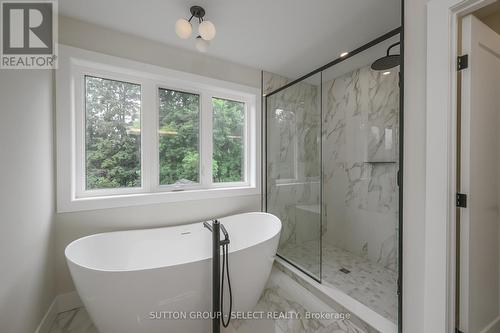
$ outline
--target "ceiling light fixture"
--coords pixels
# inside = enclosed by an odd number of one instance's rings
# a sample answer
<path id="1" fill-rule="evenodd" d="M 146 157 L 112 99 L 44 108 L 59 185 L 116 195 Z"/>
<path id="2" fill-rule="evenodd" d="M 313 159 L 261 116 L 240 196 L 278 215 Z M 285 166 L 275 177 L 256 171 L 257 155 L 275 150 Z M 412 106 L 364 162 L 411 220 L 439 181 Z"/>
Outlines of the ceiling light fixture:
<path id="1" fill-rule="evenodd" d="M 390 71 L 386 71 L 382 73 L 384 76 L 391 74 L 391 72 Z"/>
<path id="2" fill-rule="evenodd" d="M 206 52 L 209 46 L 209 42 L 215 38 L 216 33 L 216 29 L 213 23 L 209 21 L 204 19 L 205 14 L 205 10 L 200 6 L 192 6 L 190 9 L 191 16 L 188 20 L 181 18 L 176 21 L 175 27 L 175 31 L 178 37 L 182 39 L 186 39 L 190 37 L 192 33 L 193 29 L 191 22 L 194 18 L 198 19 L 199 26 L 198 27 L 198 35 L 196 38 L 195 45 L 197 49 L 201 52 Z"/>
<path id="3" fill-rule="evenodd" d="M 348 55 L 350 53 L 346 52 L 342 52 L 340 55 L 341 59 L 342 58 Z"/>

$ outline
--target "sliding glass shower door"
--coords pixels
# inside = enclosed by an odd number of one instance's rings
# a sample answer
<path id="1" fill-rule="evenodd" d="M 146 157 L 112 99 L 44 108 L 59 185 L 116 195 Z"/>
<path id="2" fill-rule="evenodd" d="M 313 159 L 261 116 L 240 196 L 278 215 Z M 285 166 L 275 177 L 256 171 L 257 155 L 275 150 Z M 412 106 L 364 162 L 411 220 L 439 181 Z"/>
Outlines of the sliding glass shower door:
<path id="1" fill-rule="evenodd" d="M 267 211 L 276 215 L 281 219 L 283 226 L 278 252 L 280 256 L 318 280 L 321 279 L 321 129 L 321 74 L 317 74 L 303 81 L 279 91 L 275 91 L 266 97 L 266 124 L 267 194 L 266 198 Z"/>

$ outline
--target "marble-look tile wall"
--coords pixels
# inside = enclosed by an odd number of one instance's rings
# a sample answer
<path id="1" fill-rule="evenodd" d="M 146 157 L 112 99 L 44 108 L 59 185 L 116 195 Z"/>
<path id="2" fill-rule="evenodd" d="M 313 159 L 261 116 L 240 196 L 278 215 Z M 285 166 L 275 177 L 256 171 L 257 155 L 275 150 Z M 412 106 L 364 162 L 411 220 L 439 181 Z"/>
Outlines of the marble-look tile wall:
<path id="1" fill-rule="evenodd" d="M 312 215 L 312 220 L 301 218 L 300 210 L 311 211 L 310 207 L 319 207 L 320 193 L 320 111 L 320 84 L 318 75 L 307 82 L 302 82 L 275 94 L 267 98 L 267 125 L 269 129 L 267 138 L 268 144 L 267 176 L 268 182 L 268 211 L 277 215 L 282 219 L 283 227 L 280 243 L 280 248 L 288 244 L 303 241 L 316 239 L 319 245 L 320 229 L 320 217 L 318 213 Z M 263 91 L 265 95 L 289 82 L 287 78 L 265 72 Z M 305 232 L 296 232 L 297 228 Z"/>
<path id="2" fill-rule="evenodd" d="M 396 180 L 398 168 L 399 108 L 398 72 L 394 71 L 388 75 L 373 71 L 367 66 L 322 83 L 323 130 L 322 134 L 323 156 L 323 240 L 379 263 L 390 269 L 397 270 L 397 244 L 398 190 Z M 284 226 L 279 248 L 297 243 L 317 239 L 320 233 L 319 204 L 321 187 L 319 181 L 320 160 L 319 151 L 319 82 L 313 78 L 307 82 L 302 82 L 268 98 L 268 125 L 272 129 L 268 134 L 268 209 L 282 218 Z M 263 93 L 266 94 L 288 83 L 289 79 L 264 71 L 263 80 Z"/>
<path id="3" fill-rule="evenodd" d="M 390 269 L 397 270 L 397 246 L 398 190 L 396 181 L 398 168 L 399 98 L 398 75 L 396 70 L 387 75 L 372 70 L 367 66 L 323 83 L 323 186 L 324 218 L 326 229 L 323 240 L 362 256 L 378 262 Z"/>
<path id="4" fill-rule="evenodd" d="M 291 79 L 272 73 L 271 72 L 263 71 L 263 84 L 262 91 L 263 89 L 263 94 L 266 95 L 271 92 L 282 87 L 283 86 L 292 81 Z"/>

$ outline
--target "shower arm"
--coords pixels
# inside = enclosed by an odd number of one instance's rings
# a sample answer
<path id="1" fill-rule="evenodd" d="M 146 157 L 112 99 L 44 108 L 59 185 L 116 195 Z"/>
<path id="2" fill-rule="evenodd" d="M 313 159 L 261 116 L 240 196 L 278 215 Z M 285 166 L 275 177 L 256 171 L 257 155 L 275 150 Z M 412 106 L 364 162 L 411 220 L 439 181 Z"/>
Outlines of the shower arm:
<path id="1" fill-rule="evenodd" d="M 387 56 L 391 55 L 390 54 L 390 50 L 396 46 L 400 45 L 400 42 L 397 42 L 393 44 L 388 47 L 387 52 Z"/>

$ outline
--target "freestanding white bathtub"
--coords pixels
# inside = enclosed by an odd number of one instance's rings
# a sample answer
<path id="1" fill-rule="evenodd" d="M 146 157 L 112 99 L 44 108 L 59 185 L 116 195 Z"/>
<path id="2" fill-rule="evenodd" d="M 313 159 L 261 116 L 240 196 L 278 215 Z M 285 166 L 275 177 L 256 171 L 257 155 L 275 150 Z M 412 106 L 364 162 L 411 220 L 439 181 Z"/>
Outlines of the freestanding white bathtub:
<path id="1" fill-rule="evenodd" d="M 86 308 L 100 333 L 203 333 L 211 331 L 211 319 L 203 319 L 211 310 L 211 248 L 212 234 L 200 223 L 172 227 L 104 233 L 88 236 L 74 241 L 66 247 L 65 252 L 68 265 L 77 290 Z M 277 249 L 281 227 L 280 219 L 270 214 L 257 212 L 236 215 L 219 219 L 230 235 L 229 256 L 230 275 L 233 292 L 233 311 L 250 311 L 256 304 L 269 276 Z"/>

